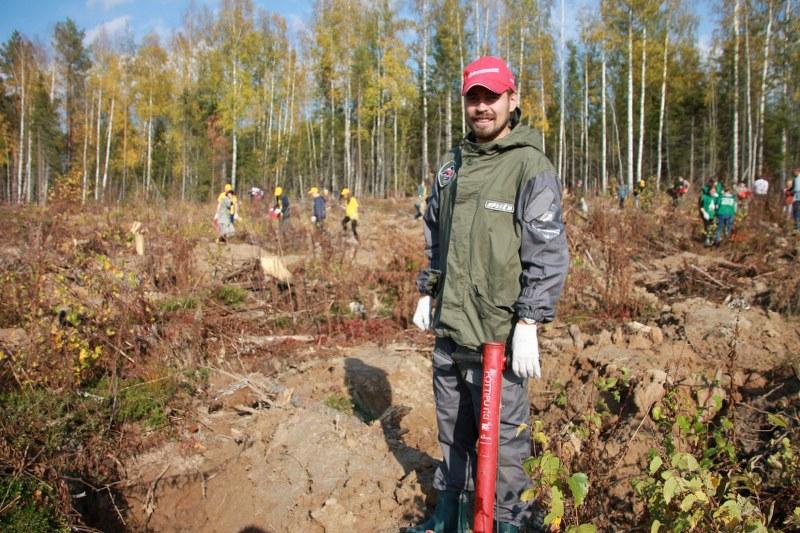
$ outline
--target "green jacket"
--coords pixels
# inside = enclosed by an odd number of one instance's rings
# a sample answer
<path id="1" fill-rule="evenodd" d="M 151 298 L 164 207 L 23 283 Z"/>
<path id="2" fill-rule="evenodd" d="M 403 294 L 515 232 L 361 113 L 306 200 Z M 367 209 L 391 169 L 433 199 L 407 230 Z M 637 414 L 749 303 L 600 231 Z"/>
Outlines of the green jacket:
<path id="1" fill-rule="evenodd" d="M 718 195 L 713 195 L 708 191 L 704 190 L 701 195 L 700 204 L 701 215 L 706 220 L 713 220 L 716 214 L 717 203 Z"/>
<path id="2" fill-rule="evenodd" d="M 736 196 L 729 192 L 724 192 L 717 198 L 717 216 L 733 216 L 736 214 L 737 204 Z"/>
<path id="3" fill-rule="evenodd" d="M 561 218 L 561 188 L 552 165 L 543 152 L 540 133 L 526 126 L 517 124 L 507 136 L 495 142 L 476 145 L 469 137 L 448 153 L 437 172 L 425 216 L 426 251 L 431 267 L 421 273 L 418 282 L 421 293 L 432 295 L 437 300 L 431 327 L 437 336 L 450 338 L 460 345 L 476 350 L 489 341 L 509 342 L 517 318 L 531 318 L 539 322 L 552 321 L 568 269 L 569 261 L 565 230 Z"/>

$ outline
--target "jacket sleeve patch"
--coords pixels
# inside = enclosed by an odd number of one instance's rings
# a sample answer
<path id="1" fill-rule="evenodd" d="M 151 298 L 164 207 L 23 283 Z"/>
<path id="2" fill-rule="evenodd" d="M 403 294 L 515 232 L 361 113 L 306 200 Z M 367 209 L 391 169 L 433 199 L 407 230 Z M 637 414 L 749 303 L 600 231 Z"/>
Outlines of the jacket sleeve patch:
<path id="1" fill-rule="evenodd" d="M 437 181 L 440 188 L 446 187 L 454 178 L 456 174 L 455 164 L 455 160 L 450 160 L 441 167 L 437 173 Z"/>
<path id="2" fill-rule="evenodd" d="M 548 188 L 545 188 L 526 206 L 523 219 L 525 222 L 530 224 L 537 220 L 544 222 L 552 220 L 554 214 L 549 210 L 555 197 L 554 192 Z"/>

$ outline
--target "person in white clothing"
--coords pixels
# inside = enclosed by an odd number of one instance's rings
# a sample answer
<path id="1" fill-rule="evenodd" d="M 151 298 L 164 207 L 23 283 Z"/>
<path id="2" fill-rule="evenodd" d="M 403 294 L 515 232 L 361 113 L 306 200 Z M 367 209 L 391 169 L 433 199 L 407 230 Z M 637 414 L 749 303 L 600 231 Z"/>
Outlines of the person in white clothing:
<path id="1" fill-rule="evenodd" d="M 754 211 L 759 214 L 763 214 L 768 205 L 767 199 L 769 187 L 769 183 L 764 176 L 761 176 L 757 179 L 756 179 L 753 185 L 754 207 Z"/>

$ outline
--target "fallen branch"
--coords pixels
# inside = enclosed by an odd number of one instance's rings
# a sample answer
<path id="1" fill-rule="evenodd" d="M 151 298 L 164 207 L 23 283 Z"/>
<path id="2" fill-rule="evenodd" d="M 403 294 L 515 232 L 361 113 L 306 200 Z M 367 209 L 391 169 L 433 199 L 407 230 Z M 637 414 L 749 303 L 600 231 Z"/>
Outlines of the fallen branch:
<path id="1" fill-rule="evenodd" d="M 703 276 L 712 283 L 717 286 L 721 288 L 729 290 L 733 288 L 733 287 L 720 281 L 716 279 L 708 273 L 695 265 L 688 265 L 691 269 L 697 272 Z"/>

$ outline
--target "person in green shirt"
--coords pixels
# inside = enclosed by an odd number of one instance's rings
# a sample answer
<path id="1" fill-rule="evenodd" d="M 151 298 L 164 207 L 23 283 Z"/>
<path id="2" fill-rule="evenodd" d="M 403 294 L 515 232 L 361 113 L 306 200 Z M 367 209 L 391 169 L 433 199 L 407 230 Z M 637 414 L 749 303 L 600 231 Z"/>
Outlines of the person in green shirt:
<path id="1" fill-rule="evenodd" d="M 714 229 L 717 206 L 717 201 L 719 197 L 719 185 L 717 179 L 712 179 L 702 188 L 699 203 L 699 210 L 704 227 L 705 246 L 712 246 L 712 237 L 714 234 Z"/>
<path id="2" fill-rule="evenodd" d="M 719 244 L 722 238 L 728 239 L 733 230 L 733 226 L 737 208 L 737 200 L 736 196 L 731 190 L 729 186 L 724 186 L 723 191 L 717 198 L 716 207 L 717 226 L 714 241 L 715 244 Z"/>

